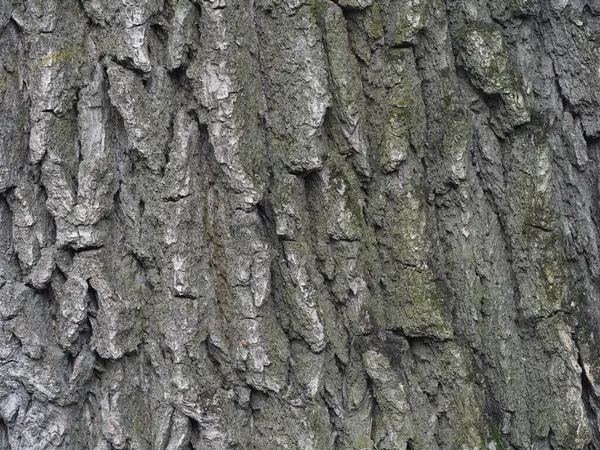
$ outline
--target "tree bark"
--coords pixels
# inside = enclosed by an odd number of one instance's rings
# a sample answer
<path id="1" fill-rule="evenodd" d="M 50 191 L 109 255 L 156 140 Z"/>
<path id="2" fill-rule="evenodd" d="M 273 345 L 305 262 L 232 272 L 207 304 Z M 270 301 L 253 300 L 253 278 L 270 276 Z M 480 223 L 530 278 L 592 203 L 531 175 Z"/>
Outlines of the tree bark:
<path id="1" fill-rule="evenodd" d="M 565 0 L 252 0 L 0 0 L 0 449 L 27 450 L 423 449 L 600 450 L 600 261 L 598 224 L 600 201 L 600 4 Z"/>

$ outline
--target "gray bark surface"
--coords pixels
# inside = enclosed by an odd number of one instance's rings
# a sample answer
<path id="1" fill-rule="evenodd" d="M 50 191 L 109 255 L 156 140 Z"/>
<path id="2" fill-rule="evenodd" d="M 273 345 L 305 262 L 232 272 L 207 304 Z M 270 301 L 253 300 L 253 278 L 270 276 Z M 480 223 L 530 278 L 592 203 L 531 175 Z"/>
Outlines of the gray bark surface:
<path id="1" fill-rule="evenodd" d="M 0 450 L 219 450 L 248 449 L 557 450 L 600 449 L 600 3 L 573 0 L 271 0 L 0 0 Z"/>

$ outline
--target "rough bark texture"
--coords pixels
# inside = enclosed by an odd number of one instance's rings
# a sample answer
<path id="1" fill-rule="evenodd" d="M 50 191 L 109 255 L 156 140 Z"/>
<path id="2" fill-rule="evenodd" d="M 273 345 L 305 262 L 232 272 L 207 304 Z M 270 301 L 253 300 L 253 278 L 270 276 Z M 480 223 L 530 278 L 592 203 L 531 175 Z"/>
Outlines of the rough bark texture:
<path id="1" fill-rule="evenodd" d="M 0 449 L 180 450 L 271 449 L 512 449 L 554 450 L 600 449 L 600 177 L 600 3 L 571 0 L 212 0 L 0 0 Z"/>

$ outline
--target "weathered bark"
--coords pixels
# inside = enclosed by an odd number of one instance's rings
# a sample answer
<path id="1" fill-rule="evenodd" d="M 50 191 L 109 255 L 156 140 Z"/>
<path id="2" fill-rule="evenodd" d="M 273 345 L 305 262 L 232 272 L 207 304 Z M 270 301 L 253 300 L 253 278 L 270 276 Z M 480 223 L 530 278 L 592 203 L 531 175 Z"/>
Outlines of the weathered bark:
<path id="1" fill-rule="evenodd" d="M 600 255 L 598 241 L 600 146 L 600 5 L 569 0 L 447 0 L 212 0 L 0 0 L 0 450 L 87 449 L 99 450 L 304 449 L 600 449 Z"/>

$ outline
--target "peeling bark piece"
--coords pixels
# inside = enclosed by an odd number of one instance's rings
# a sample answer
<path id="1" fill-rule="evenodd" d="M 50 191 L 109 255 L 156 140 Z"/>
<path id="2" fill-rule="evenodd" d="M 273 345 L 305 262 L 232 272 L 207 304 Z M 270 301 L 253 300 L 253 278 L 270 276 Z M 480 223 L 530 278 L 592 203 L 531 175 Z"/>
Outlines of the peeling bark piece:
<path id="1" fill-rule="evenodd" d="M 110 65 L 107 71 L 110 87 L 108 92 L 111 102 L 118 110 L 125 124 L 125 128 L 131 148 L 137 151 L 146 161 L 150 169 L 154 172 L 158 172 L 164 165 L 164 153 L 163 148 L 166 141 L 166 123 L 160 119 L 160 111 L 156 107 L 149 94 L 145 89 L 140 79 L 131 72 L 116 65 Z"/>

